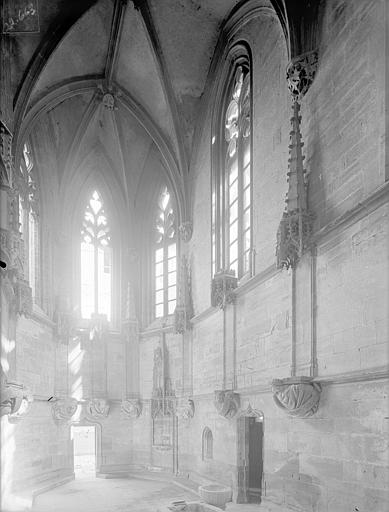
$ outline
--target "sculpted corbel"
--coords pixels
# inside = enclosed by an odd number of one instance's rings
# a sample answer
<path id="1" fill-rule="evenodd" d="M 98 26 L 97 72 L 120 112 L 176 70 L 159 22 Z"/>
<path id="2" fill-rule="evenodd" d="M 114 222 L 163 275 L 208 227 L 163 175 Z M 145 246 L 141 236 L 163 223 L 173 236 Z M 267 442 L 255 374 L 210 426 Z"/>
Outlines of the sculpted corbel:
<path id="1" fill-rule="evenodd" d="M 78 406 L 78 401 L 73 398 L 62 398 L 64 399 L 59 399 L 52 404 L 52 412 L 53 418 L 55 422 L 60 423 L 70 422 L 73 418 L 77 410 Z"/>
<path id="2" fill-rule="evenodd" d="M 126 417 L 130 418 L 137 418 L 141 415 L 142 411 L 142 404 L 140 400 L 136 398 L 137 399 L 124 399 L 121 404 L 121 410 Z"/>
<path id="3" fill-rule="evenodd" d="M 239 394 L 231 390 L 216 390 L 215 393 L 214 404 L 217 411 L 220 415 L 228 419 L 230 419 L 234 417 L 238 411 L 240 406 L 240 399 Z"/>
<path id="4" fill-rule="evenodd" d="M 86 411 L 87 415 L 93 418 L 98 419 L 105 418 L 108 416 L 110 408 L 109 402 L 103 398 L 95 398 L 88 401 L 86 405 Z"/>
<path id="5" fill-rule="evenodd" d="M 319 405 L 321 390 L 321 385 L 317 382 L 312 382 L 311 377 L 291 377 L 289 378 L 273 380 L 272 384 L 273 398 L 276 405 L 290 416 L 305 418 L 309 417 L 317 412 Z"/>

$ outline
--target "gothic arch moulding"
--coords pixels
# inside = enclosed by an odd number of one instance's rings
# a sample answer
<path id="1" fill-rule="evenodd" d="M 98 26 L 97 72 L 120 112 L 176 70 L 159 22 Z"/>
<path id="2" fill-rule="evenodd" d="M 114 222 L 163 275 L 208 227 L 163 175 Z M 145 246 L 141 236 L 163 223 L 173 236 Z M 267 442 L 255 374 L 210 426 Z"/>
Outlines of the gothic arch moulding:
<path id="1" fill-rule="evenodd" d="M 264 420 L 264 416 L 263 412 L 259 410 L 252 407 L 250 403 L 249 403 L 246 409 L 240 411 L 238 417 L 252 417 L 257 418 L 262 421 Z"/>
<path id="2" fill-rule="evenodd" d="M 130 93 L 114 83 L 115 100 L 118 106 L 122 106 L 129 115 L 143 128 L 160 152 L 162 163 L 162 171 L 173 194 L 177 205 L 177 211 L 180 224 L 189 220 L 189 214 L 187 206 L 187 193 L 185 189 L 184 178 L 178 164 L 173 148 L 145 109 L 132 97 Z M 13 151 L 15 155 L 15 161 L 20 160 L 24 142 L 42 116 L 62 102 L 80 94 L 95 92 L 95 96 L 91 100 L 91 111 L 89 117 L 82 119 L 81 123 L 86 122 L 85 131 L 91 118 L 96 104 L 98 93 L 103 87 L 103 80 L 99 78 L 82 77 L 51 87 L 43 98 L 38 98 L 31 106 L 23 119 L 16 128 L 13 140 Z M 72 152 L 76 149 L 72 146 Z"/>

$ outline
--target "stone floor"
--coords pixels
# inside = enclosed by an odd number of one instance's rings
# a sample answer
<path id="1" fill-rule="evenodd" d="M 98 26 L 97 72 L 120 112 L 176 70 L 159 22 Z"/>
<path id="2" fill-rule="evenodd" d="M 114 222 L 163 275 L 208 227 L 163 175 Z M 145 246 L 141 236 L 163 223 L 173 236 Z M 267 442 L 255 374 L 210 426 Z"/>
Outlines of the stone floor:
<path id="1" fill-rule="evenodd" d="M 32 512 L 156 512 L 159 508 L 167 505 L 176 500 L 197 501 L 198 497 L 192 492 L 167 481 L 158 481 L 129 478 L 99 479 L 86 477 L 78 479 L 40 495 L 36 497 Z M 251 512 L 255 510 L 259 512 L 276 512 L 264 505 L 240 505 L 229 503 L 226 508 L 226 512 Z"/>

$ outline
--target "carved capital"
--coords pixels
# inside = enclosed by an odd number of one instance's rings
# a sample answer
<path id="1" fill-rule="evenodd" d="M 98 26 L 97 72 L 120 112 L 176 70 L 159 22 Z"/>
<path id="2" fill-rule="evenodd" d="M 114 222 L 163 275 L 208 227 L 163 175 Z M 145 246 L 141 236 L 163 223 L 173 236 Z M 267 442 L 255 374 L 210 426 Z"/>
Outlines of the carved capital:
<path id="1" fill-rule="evenodd" d="M 65 398 L 63 399 L 59 399 L 52 404 L 52 413 L 54 421 L 59 423 L 63 423 L 70 422 L 75 414 L 77 410 L 78 406 L 78 401 L 73 398 Z"/>
<path id="2" fill-rule="evenodd" d="M 0 416 L 8 415 L 8 419 L 10 423 L 15 423 L 21 420 L 28 412 L 33 401 L 33 396 L 24 385 L 7 381 L 4 373 L 2 371 L 1 386 L 0 394 L 1 392 Z"/>
<path id="3" fill-rule="evenodd" d="M 316 73 L 318 61 L 318 51 L 313 51 L 294 58 L 287 66 L 286 75 L 288 87 L 294 101 L 300 101 L 309 89 L 314 79 Z"/>
<path id="4" fill-rule="evenodd" d="M 192 236 L 193 230 L 193 223 L 190 221 L 184 221 L 179 227 L 179 231 L 181 238 L 184 242 L 189 242 Z"/>
<path id="5" fill-rule="evenodd" d="M 164 416 L 168 415 L 173 416 L 176 412 L 176 399 L 173 394 L 168 396 L 162 397 L 153 397 L 151 400 L 151 413 L 152 419 L 159 415 Z"/>
<path id="6" fill-rule="evenodd" d="M 213 307 L 218 307 L 224 309 L 227 304 L 233 304 L 235 301 L 235 288 L 237 287 L 238 281 L 235 275 L 234 271 L 220 271 L 214 275 L 211 286 L 211 303 Z"/>
<path id="7" fill-rule="evenodd" d="M 312 378 L 308 377 L 291 377 L 283 379 L 274 379 L 272 383 L 273 398 L 276 405 L 290 416 L 304 418 L 312 416 L 318 410 L 320 398 L 321 390 L 320 384 L 316 382 L 312 382 Z"/>
<path id="8" fill-rule="evenodd" d="M 105 418 L 108 416 L 110 408 L 109 402 L 103 398 L 96 398 L 88 401 L 86 405 L 86 412 L 89 417 L 96 419 L 100 419 Z"/>
<path id="9" fill-rule="evenodd" d="M 141 415 L 142 411 L 142 402 L 138 399 L 123 399 L 121 405 L 121 410 L 126 417 L 131 418 L 137 418 Z"/>
<path id="10" fill-rule="evenodd" d="M 181 400 L 180 400 L 178 404 L 176 409 L 176 413 L 179 418 L 183 420 L 188 420 L 194 417 L 195 410 L 194 401 L 191 399 L 185 398 Z"/>
<path id="11" fill-rule="evenodd" d="M 240 406 L 240 398 L 239 394 L 231 390 L 217 390 L 213 393 L 215 393 L 214 404 L 217 411 L 220 415 L 228 419 L 230 419 L 234 417 L 238 411 Z"/>

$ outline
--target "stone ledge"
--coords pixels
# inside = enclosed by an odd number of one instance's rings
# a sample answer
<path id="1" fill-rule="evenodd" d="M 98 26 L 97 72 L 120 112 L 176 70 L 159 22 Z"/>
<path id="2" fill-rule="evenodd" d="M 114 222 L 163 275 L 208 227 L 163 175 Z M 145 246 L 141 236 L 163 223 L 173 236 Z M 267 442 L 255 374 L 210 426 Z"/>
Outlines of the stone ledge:
<path id="1" fill-rule="evenodd" d="M 70 474 L 52 478 L 49 478 L 38 483 L 25 487 L 21 491 L 21 483 L 18 485 L 9 498 L 10 504 L 6 504 L 2 510 L 2 512 L 15 512 L 31 510 L 34 505 L 35 498 L 39 495 L 49 491 L 55 488 L 63 485 L 75 479 L 75 475 L 72 471 Z"/>

